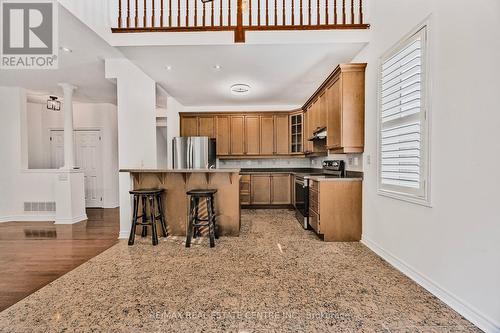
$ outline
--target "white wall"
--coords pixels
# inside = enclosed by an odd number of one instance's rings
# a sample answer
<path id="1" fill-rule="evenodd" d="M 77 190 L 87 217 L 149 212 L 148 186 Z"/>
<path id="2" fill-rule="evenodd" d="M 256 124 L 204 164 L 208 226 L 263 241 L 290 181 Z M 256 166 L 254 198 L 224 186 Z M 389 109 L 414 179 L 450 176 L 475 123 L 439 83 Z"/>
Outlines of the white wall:
<path id="1" fill-rule="evenodd" d="M 116 106 L 112 104 L 102 103 L 73 103 L 74 125 L 74 129 L 93 129 L 101 131 L 102 141 L 102 152 L 103 188 L 103 204 L 104 208 L 113 208 L 118 206 L 118 156 L 117 111 Z M 27 103 L 27 110 L 28 136 L 28 165 L 30 169 L 50 169 L 50 139 L 49 141 L 50 130 L 58 129 L 62 130 L 64 126 L 64 113 L 47 111 L 45 104 L 31 103 Z"/>
<path id="2" fill-rule="evenodd" d="M 168 153 L 168 162 L 167 164 L 170 169 L 173 165 L 172 140 L 175 137 L 180 136 L 180 119 L 179 112 L 184 112 L 184 106 L 178 102 L 175 98 L 169 96 L 167 99 L 167 141 Z"/>
<path id="3" fill-rule="evenodd" d="M 0 155 L 2 159 L 0 165 L 0 222 L 16 220 L 49 220 L 55 218 L 55 212 L 29 213 L 24 212 L 24 202 L 40 202 L 55 201 L 55 172 L 27 171 L 27 135 L 26 126 L 22 123 L 22 119 L 26 119 L 26 95 L 24 89 L 12 87 L 0 87 Z"/>
<path id="4" fill-rule="evenodd" d="M 497 168 L 500 164 L 499 60 L 500 56 L 500 3 L 496 0 L 467 1 L 463 0 L 409 0 L 405 1 L 377 0 L 372 6 L 371 20 L 372 41 L 353 61 L 368 62 L 366 84 L 366 129 L 363 234 L 363 242 L 486 331 L 500 332 L 500 175 Z M 431 77 L 431 174 L 432 208 L 417 205 L 377 195 L 377 132 L 377 67 L 379 56 L 432 13 L 430 33 Z M 371 164 L 366 163 L 371 156 Z"/>

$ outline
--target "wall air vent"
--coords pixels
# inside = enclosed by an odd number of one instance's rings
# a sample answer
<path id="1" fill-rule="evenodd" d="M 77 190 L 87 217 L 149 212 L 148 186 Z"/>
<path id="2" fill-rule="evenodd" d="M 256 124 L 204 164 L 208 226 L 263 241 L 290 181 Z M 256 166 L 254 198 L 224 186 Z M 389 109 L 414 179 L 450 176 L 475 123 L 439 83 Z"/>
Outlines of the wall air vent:
<path id="1" fill-rule="evenodd" d="M 56 210 L 56 203 L 54 202 L 24 202 L 24 211 L 27 212 L 55 212 Z"/>

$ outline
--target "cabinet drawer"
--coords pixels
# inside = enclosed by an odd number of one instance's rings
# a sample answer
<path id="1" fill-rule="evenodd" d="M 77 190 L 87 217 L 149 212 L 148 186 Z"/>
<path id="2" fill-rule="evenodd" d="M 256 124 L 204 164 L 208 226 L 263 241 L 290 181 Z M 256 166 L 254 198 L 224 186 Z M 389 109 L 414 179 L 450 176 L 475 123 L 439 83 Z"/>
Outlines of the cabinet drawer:
<path id="1" fill-rule="evenodd" d="M 319 215 L 310 208 L 309 211 L 309 222 L 310 226 L 314 229 L 316 233 L 320 234 L 320 224 Z"/>
<path id="2" fill-rule="evenodd" d="M 240 196 L 240 203 L 243 205 L 250 205 L 250 194 L 245 194 L 241 193 Z"/>
<path id="3" fill-rule="evenodd" d="M 319 203 L 316 201 L 312 199 L 311 199 L 309 204 L 309 208 L 315 212 L 317 214 L 319 214 Z"/>
<path id="4" fill-rule="evenodd" d="M 311 188 L 310 187 L 309 193 L 309 197 L 310 201 L 316 201 L 314 202 L 319 203 L 319 193 Z"/>
<path id="5" fill-rule="evenodd" d="M 249 182 L 244 181 L 240 181 L 240 192 L 250 192 L 250 182 L 248 181 Z"/>
<path id="6" fill-rule="evenodd" d="M 311 182 L 310 180 L 310 189 L 311 189 L 317 192 L 319 191 L 319 182 L 317 181 L 312 180 Z"/>

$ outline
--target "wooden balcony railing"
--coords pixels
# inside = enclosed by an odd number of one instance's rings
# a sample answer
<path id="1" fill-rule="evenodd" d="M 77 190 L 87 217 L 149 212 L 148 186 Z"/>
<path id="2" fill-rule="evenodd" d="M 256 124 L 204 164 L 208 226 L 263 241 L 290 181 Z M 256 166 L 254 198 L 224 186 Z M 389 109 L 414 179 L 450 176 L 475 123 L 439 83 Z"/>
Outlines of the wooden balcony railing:
<path id="1" fill-rule="evenodd" d="M 312 30 L 335 29 L 366 29 L 370 26 L 364 22 L 363 7 L 363 0 L 216 0 L 205 2 L 198 0 L 118 0 L 118 9 L 117 26 L 111 29 L 115 33 L 167 31 L 235 31 L 235 42 L 245 42 L 245 30 Z"/>

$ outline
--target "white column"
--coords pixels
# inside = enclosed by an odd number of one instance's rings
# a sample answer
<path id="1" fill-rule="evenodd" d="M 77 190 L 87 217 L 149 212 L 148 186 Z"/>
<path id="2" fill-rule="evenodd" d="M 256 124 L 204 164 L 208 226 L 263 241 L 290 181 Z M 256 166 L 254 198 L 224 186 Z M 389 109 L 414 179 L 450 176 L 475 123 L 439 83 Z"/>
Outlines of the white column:
<path id="1" fill-rule="evenodd" d="M 64 112 L 64 164 L 63 169 L 73 169 L 75 165 L 74 152 L 74 148 L 73 144 L 74 140 L 73 108 L 73 100 L 72 102 L 73 91 L 77 88 L 69 83 L 58 83 L 62 88 L 64 96 L 63 106 Z"/>

